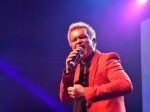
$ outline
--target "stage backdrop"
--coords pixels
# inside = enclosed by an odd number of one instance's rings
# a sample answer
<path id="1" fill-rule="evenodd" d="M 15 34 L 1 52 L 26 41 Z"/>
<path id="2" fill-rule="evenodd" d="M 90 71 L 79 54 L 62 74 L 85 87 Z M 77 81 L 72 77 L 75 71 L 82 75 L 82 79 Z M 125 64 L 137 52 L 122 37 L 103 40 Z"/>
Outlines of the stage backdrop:
<path id="1" fill-rule="evenodd" d="M 125 97 L 127 112 L 142 112 L 141 66 L 140 37 L 140 22 L 149 16 L 148 10 L 145 8 L 134 16 L 135 11 L 129 8 L 131 4 L 130 0 L 125 1 L 119 0 L 116 1 L 112 0 L 64 0 L 17 0 L 0 0 L 0 112 L 70 112 L 72 109 L 72 104 L 62 104 L 59 99 L 59 85 L 62 71 L 65 67 L 65 60 L 71 50 L 67 41 L 67 33 L 68 27 L 72 22 L 83 21 L 88 23 L 96 30 L 97 36 L 97 48 L 102 52 L 108 52 L 113 51 L 117 52 L 120 56 L 122 64 L 132 81 L 134 88 L 133 92 Z M 146 11 L 143 14 L 142 11 Z"/>
<path id="2" fill-rule="evenodd" d="M 149 19 L 142 21 L 141 26 L 141 58 L 142 74 L 142 91 L 143 95 L 142 93 L 143 98 L 142 96 L 143 106 L 143 112 L 148 112 L 150 109 L 149 105 L 150 105 L 149 101 L 150 97 L 150 88 L 149 84 L 150 80 L 150 58 L 149 60 L 150 54 L 150 43 L 149 45 L 150 39 L 150 19 Z"/>

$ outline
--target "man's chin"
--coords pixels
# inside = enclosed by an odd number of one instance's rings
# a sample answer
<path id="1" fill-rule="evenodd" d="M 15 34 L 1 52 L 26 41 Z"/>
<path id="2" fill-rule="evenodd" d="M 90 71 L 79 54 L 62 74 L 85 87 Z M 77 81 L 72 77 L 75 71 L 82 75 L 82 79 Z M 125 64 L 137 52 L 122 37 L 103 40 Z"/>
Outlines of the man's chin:
<path id="1" fill-rule="evenodd" d="M 83 54 L 80 55 L 81 60 L 83 60 L 87 57 Z"/>

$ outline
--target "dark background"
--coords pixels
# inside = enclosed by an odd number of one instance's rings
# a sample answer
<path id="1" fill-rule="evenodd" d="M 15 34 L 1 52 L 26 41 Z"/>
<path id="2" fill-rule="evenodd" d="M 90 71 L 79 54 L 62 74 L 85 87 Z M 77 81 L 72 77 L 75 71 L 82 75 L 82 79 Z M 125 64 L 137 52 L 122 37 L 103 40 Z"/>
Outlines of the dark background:
<path id="1" fill-rule="evenodd" d="M 119 53 L 124 68 L 130 77 L 133 83 L 134 89 L 132 93 L 125 96 L 125 99 L 127 112 L 142 112 L 142 100 L 141 77 L 141 63 L 140 40 L 140 22 L 150 17 L 150 7 L 148 3 L 135 9 L 134 6 L 134 2 L 129 0 L 0 0 L 0 112 L 71 112 L 71 104 L 62 104 L 59 99 L 59 83 L 61 78 L 61 74 L 65 64 L 65 60 L 68 54 L 71 50 L 68 45 L 67 38 L 67 33 L 68 27 L 72 22 L 83 21 L 88 23 L 96 30 L 97 36 L 97 48 L 102 52 L 107 52 L 114 51 Z"/>

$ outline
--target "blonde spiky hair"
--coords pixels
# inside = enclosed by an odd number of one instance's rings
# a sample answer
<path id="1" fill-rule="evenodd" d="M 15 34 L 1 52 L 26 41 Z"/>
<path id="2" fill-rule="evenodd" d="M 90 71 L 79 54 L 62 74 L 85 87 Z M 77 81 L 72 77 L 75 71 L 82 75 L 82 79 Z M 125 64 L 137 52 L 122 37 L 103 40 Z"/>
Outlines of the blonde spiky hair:
<path id="1" fill-rule="evenodd" d="M 69 36 L 70 32 L 76 29 L 84 28 L 88 31 L 87 32 L 92 40 L 95 39 L 96 41 L 96 34 L 94 29 L 88 24 L 84 22 L 80 22 L 82 21 L 74 23 L 73 23 L 69 26 L 68 35 L 67 34 L 69 45 L 70 43 L 70 37 Z M 96 43 L 95 42 L 94 49 L 96 47 Z"/>

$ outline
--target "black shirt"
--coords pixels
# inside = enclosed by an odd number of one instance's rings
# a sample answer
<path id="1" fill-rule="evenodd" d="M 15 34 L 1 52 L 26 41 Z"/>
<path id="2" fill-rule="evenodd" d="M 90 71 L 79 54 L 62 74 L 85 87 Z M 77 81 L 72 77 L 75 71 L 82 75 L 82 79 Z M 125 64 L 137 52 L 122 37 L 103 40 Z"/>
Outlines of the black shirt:
<path id="1" fill-rule="evenodd" d="M 94 54 L 94 53 L 93 51 L 89 57 L 88 57 L 84 63 L 81 61 L 80 62 L 80 74 L 78 84 L 80 84 L 84 87 L 88 87 L 89 72 L 89 70 L 92 58 Z M 74 105 L 74 112 L 87 112 L 86 107 L 86 101 L 77 101 L 79 102 L 75 102 Z"/>

